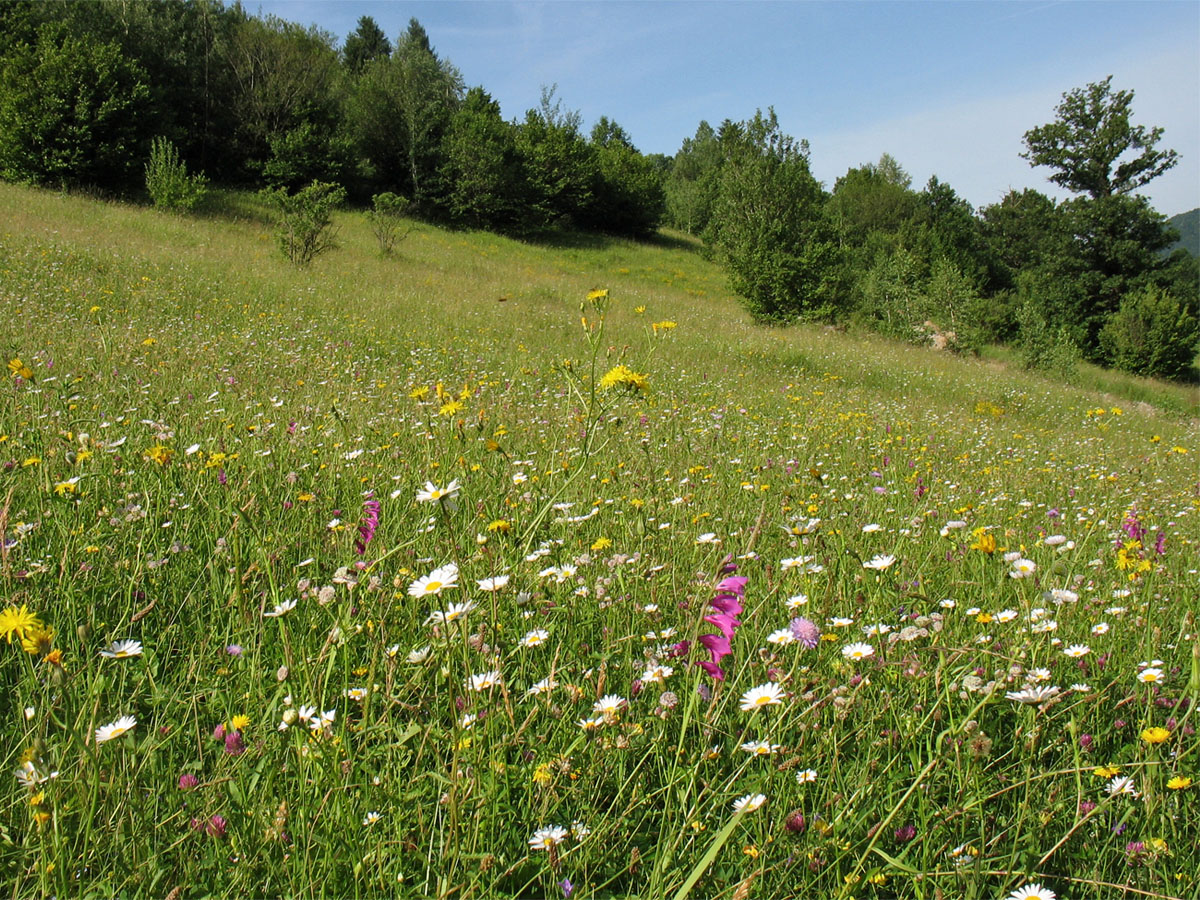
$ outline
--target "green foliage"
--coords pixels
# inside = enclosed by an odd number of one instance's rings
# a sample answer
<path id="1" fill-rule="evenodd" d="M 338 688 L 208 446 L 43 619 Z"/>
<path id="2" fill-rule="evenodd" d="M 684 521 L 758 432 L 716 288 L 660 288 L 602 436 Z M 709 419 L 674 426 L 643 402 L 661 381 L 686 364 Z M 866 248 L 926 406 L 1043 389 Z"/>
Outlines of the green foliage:
<path id="1" fill-rule="evenodd" d="M 592 230 L 643 238 L 654 232 L 661 220 L 664 208 L 663 180 L 655 164 L 637 151 L 622 128 L 602 116 L 592 131 L 590 149 L 593 157 L 594 179 L 591 193 L 592 199 L 581 218 L 581 224 Z"/>
<path id="2" fill-rule="evenodd" d="M 1164 129 L 1130 125 L 1134 91 L 1111 91 L 1111 75 L 1103 80 L 1066 93 L 1056 109 L 1056 121 L 1034 128 L 1025 133 L 1026 152 L 1021 155 L 1035 166 L 1046 166 L 1056 170 L 1050 177 L 1051 181 L 1073 192 L 1087 194 L 1094 199 L 1132 193 L 1178 163 L 1178 154 L 1173 150 L 1155 150 Z"/>
<path id="3" fill-rule="evenodd" d="M 1168 247 L 1168 251 L 1172 252 L 1181 248 L 1194 257 L 1200 257 L 1200 207 L 1171 217 L 1166 223 L 1168 228 L 1178 234 L 1173 243 Z"/>
<path id="4" fill-rule="evenodd" d="M 667 221 L 674 227 L 693 235 L 701 235 L 707 227 L 718 189 L 722 159 L 721 147 L 716 134 L 707 122 L 701 121 L 693 138 L 686 139 L 674 159 L 664 186 Z"/>
<path id="5" fill-rule="evenodd" d="M 270 157 L 263 166 L 263 174 L 270 187 L 282 187 L 292 191 L 314 181 L 332 181 L 339 182 L 345 178 L 351 154 L 351 148 L 348 140 L 308 121 L 304 121 L 294 128 L 270 140 Z"/>
<path id="6" fill-rule="evenodd" d="M 262 195 L 277 214 L 276 235 L 281 252 L 296 266 L 306 266 L 318 255 L 336 247 L 336 235 L 332 222 L 332 212 L 345 198 L 345 190 L 333 183 L 314 182 L 292 195 L 282 188 L 263 190 Z"/>
<path id="7" fill-rule="evenodd" d="M 542 104 L 538 110 L 529 110 L 517 133 L 517 149 L 523 161 L 525 176 L 525 194 L 523 206 L 523 228 L 528 231 L 577 226 L 585 219 L 596 179 L 593 156 L 579 129 L 579 113 L 563 111 L 551 88 L 543 90 Z"/>
<path id="8" fill-rule="evenodd" d="M 392 45 L 373 18 L 369 16 L 360 16 L 355 31 L 348 35 L 343 45 L 342 56 L 347 68 L 354 75 L 360 74 L 369 62 L 390 56 L 392 51 Z"/>
<path id="9" fill-rule="evenodd" d="M 499 105 L 480 87 L 470 89 L 453 116 L 441 148 L 442 165 L 438 173 L 443 192 L 440 201 L 443 213 L 455 224 L 478 228 L 492 228 L 502 231 L 515 231 L 522 217 L 521 209 L 524 202 L 524 163 L 517 150 L 516 127 L 502 119 Z"/>
<path id="10" fill-rule="evenodd" d="M 0 176 L 8 180 L 60 186 L 91 186 L 117 190 L 132 184 L 147 141 L 144 129 L 149 92 L 139 66 L 126 60 L 118 45 L 71 34 L 64 25 L 46 24 L 39 29 L 36 43 L 14 47 L 0 68 Z"/>
<path id="11" fill-rule="evenodd" d="M 373 208 L 367 213 L 367 217 L 378 244 L 380 251 L 383 255 L 390 255 L 396 243 L 405 239 L 409 233 L 408 229 L 401 230 L 405 216 L 411 204 L 409 200 L 389 192 L 377 194 L 372 198 Z"/>
<path id="12" fill-rule="evenodd" d="M 1109 318 L 1100 333 L 1100 345 L 1106 359 L 1113 367 L 1131 374 L 1154 377 L 1178 378 L 1191 374 L 1196 356 L 1200 349 L 1200 328 L 1195 311 L 1172 295 L 1151 284 L 1124 297 L 1116 314 Z"/>
<path id="13" fill-rule="evenodd" d="M 1065 325 L 1053 326 L 1047 319 L 1041 306 L 1031 299 L 1026 299 L 1018 310 L 1019 342 L 1022 363 L 1026 369 L 1049 372 L 1068 382 L 1073 380 L 1080 354 L 1070 329 Z"/>
<path id="14" fill-rule="evenodd" d="M 201 173 L 189 175 L 186 164 L 181 160 L 176 146 L 164 137 L 157 137 L 152 141 L 150 157 L 145 167 L 146 189 L 156 207 L 167 210 L 190 211 L 202 201 L 207 191 L 207 178 Z"/>
<path id="15" fill-rule="evenodd" d="M 835 308 L 839 253 L 831 226 L 823 215 L 824 193 L 808 168 L 807 147 L 781 132 L 773 109 L 765 116 L 759 111 L 752 120 L 738 124 L 727 122 L 721 128 L 720 140 L 724 157 L 720 182 L 705 238 L 728 273 L 732 287 L 744 298 L 748 309 L 757 320 L 782 323 L 800 318 L 830 318 Z"/>

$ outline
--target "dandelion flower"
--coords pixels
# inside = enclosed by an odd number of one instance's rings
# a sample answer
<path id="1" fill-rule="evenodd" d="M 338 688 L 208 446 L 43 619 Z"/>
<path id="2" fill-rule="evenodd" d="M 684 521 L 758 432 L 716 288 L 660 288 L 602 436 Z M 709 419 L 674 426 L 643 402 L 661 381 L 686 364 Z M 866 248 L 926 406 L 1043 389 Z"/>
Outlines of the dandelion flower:
<path id="1" fill-rule="evenodd" d="M 1182 790 L 1190 787 L 1192 783 L 1192 779 L 1187 776 L 1173 776 L 1166 784 L 1167 788 L 1173 790 Z"/>
<path id="2" fill-rule="evenodd" d="M 874 654 L 874 649 L 872 645 L 861 642 L 857 642 L 846 645 L 842 649 L 842 654 L 845 659 L 857 661 L 868 658 Z"/>
<path id="3" fill-rule="evenodd" d="M 765 803 L 766 798 L 763 793 L 745 795 L 734 802 L 732 807 L 735 813 L 746 813 L 754 811 L 758 809 Z"/>
<path id="4" fill-rule="evenodd" d="M 142 655 L 143 651 L 141 643 L 135 640 L 124 640 L 120 641 L 114 641 L 109 648 L 101 651 L 100 655 L 105 658 L 118 659 L 134 657 Z"/>
<path id="5" fill-rule="evenodd" d="M 9 606 L 0 612 L 0 634 L 11 644 L 14 636 L 19 640 L 23 639 L 27 631 L 37 626 L 39 622 L 36 615 L 28 610 L 27 605 L 23 604 L 19 607 Z"/>
<path id="6" fill-rule="evenodd" d="M 1148 744 L 1160 744 L 1165 742 L 1170 739 L 1171 733 L 1166 728 L 1155 726 L 1143 730 L 1140 735 L 1141 739 Z"/>
<path id="7" fill-rule="evenodd" d="M 100 744 L 118 738 L 132 730 L 136 724 L 136 719 L 132 716 L 124 716 L 113 722 L 95 730 L 95 743 Z"/>
<path id="8" fill-rule="evenodd" d="M 528 842 L 531 849 L 536 850 L 549 851 L 564 841 L 569 833 L 566 827 L 554 825 L 537 829 Z"/>
<path id="9" fill-rule="evenodd" d="M 784 696 L 784 691 L 779 685 L 773 682 L 768 682 L 748 690 L 742 695 L 740 703 L 741 711 L 755 711 L 768 705 L 780 705 Z"/>

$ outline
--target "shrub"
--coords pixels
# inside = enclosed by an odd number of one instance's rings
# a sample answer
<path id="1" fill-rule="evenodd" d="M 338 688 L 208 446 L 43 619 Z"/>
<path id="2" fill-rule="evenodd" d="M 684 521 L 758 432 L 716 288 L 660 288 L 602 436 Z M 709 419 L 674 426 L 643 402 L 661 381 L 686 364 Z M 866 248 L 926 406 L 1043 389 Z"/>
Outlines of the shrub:
<path id="1" fill-rule="evenodd" d="M 319 254 L 336 247 L 336 233 L 332 223 L 332 210 L 346 198 L 344 189 L 332 183 L 314 181 L 309 185 L 292 195 L 282 188 L 263 190 L 262 195 L 278 214 L 276 234 L 281 251 L 290 261 L 299 266 L 306 266 Z"/>
<path id="2" fill-rule="evenodd" d="M 1035 301 L 1027 299 L 1018 312 L 1019 340 L 1022 362 L 1027 369 L 1051 372 L 1068 382 L 1074 379 L 1080 352 L 1068 326 L 1060 324 L 1057 329 L 1051 326 Z"/>
<path id="3" fill-rule="evenodd" d="M 1099 336 L 1101 349 L 1107 361 L 1115 368 L 1137 375 L 1174 378 L 1186 375 L 1193 364 L 1200 338 L 1200 328 L 1195 313 L 1170 293 L 1151 285 L 1123 297 L 1119 308 L 1104 325 Z"/>
<path id="4" fill-rule="evenodd" d="M 383 255 L 390 255 L 396 242 L 406 239 L 410 229 L 406 228 L 401 232 L 401 224 L 410 206 L 408 199 L 389 192 L 384 192 L 373 196 L 373 209 L 366 214 L 378 243 L 380 251 Z"/>
<path id="5" fill-rule="evenodd" d="M 202 201 L 207 191 L 207 180 L 203 174 L 188 175 L 186 164 L 180 159 L 178 151 L 172 142 L 164 137 L 157 137 L 152 141 L 150 157 L 145 167 L 146 187 L 153 203 L 158 208 L 170 210 L 189 211 Z"/>

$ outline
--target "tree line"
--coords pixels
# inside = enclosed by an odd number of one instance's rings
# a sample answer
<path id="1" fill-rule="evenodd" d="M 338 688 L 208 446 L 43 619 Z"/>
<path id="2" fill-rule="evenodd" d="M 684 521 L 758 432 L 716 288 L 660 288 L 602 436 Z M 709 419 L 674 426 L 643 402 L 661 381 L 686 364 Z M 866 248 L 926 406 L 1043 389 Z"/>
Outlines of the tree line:
<path id="1" fill-rule="evenodd" d="M 850 321 L 896 337 L 976 352 L 986 342 L 1016 343 L 1029 366 L 1067 370 L 1081 357 L 1142 374 L 1189 375 L 1197 347 L 1198 264 L 1187 252 L 1163 253 L 1175 236 L 1138 190 L 1178 161 L 1175 152 L 1158 148 L 1162 131 L 1131 124 L 1132 91 L 1113 90 L 1110 79 L 1065 94 L 1054 121 L 1025 133 L 1026 157 L 1075 196 L 1061 203 L 1027 189 L 977 211 L 935 176 L 920 190 L 892 157 L 851 168 L 828 190 L 810 174 L 808 144 L 783 133 L 771 109 L 741 122 L 703 123 L 673 157 L 640 153 L 623 127 L 603 116 L 586 133 L 580 117 L 545 87 L 538 107 L 510 122 L 483 86 L 467 88 L 460 70 L 439 54 L 416 18 L 393 43 L 368 15 L 341 43 L 333 34 L 212 0 L 116 0 L 63 4 L 0 0 L 0 177 L 14 181 L 127 195 L 198 197 L 207 183 L 265 189 L 281 208 L 304 193 L 366 204 L 376 197 L 430 221 L 526 236 L 567 228 L 645 239 L 664 224 L 699 237 L 761 322 Z"/>

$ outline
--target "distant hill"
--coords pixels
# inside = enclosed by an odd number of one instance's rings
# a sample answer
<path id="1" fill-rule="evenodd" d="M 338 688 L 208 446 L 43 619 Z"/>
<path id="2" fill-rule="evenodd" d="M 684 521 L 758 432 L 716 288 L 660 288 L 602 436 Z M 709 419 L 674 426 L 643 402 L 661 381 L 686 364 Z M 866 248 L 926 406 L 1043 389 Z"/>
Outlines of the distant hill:
<path id="1" fill-rule="evenodd" d="M 1200 207 L 1187 212 L 1179 214 L 1168 219 L 1167 225 L 1180 233 L 1180 240 L 1166 249 L 1168 254 L 1181 247 L 1187 250 L 1194 256 L 1200 257 Z"/>

